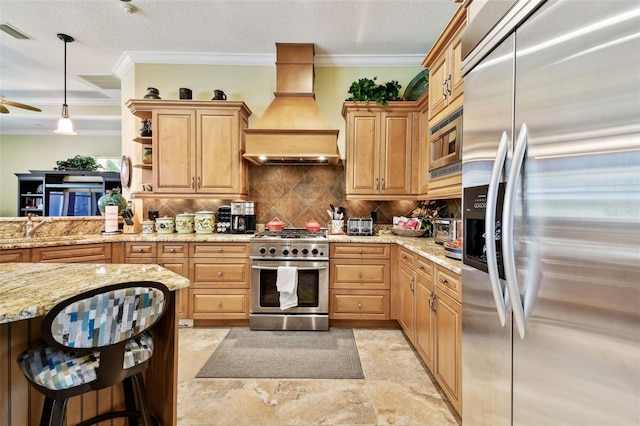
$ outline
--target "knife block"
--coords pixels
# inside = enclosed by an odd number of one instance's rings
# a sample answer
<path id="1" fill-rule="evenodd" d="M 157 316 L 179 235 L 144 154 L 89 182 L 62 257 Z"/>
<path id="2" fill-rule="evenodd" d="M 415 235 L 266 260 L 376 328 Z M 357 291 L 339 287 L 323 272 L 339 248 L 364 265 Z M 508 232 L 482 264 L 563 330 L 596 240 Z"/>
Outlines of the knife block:
<path id="1" fill-rule="evenodd" d="M 131 224 L 127 224 L 125 220 L 123 227 L 123 234 L 137 234 L 142 232 L 142 227 L 143 209 L 142 200 L 132 200 L 131 205 L 131 210 L 134 214 L 130 220 Z"/>

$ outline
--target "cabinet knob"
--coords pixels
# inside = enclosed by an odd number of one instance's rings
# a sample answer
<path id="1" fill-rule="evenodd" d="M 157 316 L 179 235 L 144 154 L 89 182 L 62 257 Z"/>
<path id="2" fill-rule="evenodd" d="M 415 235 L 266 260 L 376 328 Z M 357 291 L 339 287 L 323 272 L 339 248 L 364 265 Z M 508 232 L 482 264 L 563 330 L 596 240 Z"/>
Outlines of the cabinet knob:
<path id="1" fill-rule="evenodd" d="M 136 251 L 140 253 L 144 251 L 143 250 L 142 248 L 137 248 Z"/>
<path id="2" fill-rule="evenodd" d="M 448 280 L 444 278 L 440 278 L 440 281 L 441 283 L 446 285 L 447 283 L 448 285 Z"/>
<path id="3" fill-rule="evenodd" d="M 218 253 L 222 253 L 223 251 L 223 249 L 222 248 L 218 248 L 217 251 Z"/>
<path id="4" fill-rule="evenodd" d="M 424 266 L 423 265 L 419 265 L 419 269 L 423 271 L 425 270 Z"/>
<path id="5" fill-rule="evenodd" d="M 361 249 L 359 249 L 358 252 L 359 254 L 363 254 L 363 250 Z"/>
<path id="6" fill-rule="evenodd" d="M 402 254 L 402 259 L 405 260 L 409 258 L 405 255 L 403 254 Z"/>
<path id="7" fill-rule="evenodd" d="M 217 273 L 218 277 L 222 277 L 223 273 L 220 271 Z"/>
<path id="8" fill-rule="evenodd" d="M 219 309 L 222 309 L 223 305 L 222 302 L 218 302 L 218 305 L 217 305 Z"/>
<path id="9" fill-rule="evenodd" d="M 360 303 L 358 303 L 358 308 L 361 309 L 362 309 L 362 304 Z"/>
<path id="10" fill-rule="evenodd" d="M 170 248 L 169 251 L 170 253 L 174 253 L 175 251 L 175 249 L 174 248 Z"/>
<path id="11" fill-rule="evenodd" d="M 363 275 L 362 272 L 358 272 L 358 277 L 361 278 L 362 278 Z"/>

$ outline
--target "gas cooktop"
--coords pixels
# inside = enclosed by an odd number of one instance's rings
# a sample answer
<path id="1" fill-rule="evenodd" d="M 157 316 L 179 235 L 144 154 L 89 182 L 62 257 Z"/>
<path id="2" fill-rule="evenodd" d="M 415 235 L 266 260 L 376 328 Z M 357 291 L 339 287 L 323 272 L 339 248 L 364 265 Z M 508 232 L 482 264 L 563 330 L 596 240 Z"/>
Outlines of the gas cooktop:
<path id="1" fill-rule="evenodd" d="M 308 240 L 327 239 L 327 228 L 322 228 L 316 232 L 312 232 L 304 228 L 285 228 L 281 231 L 270 231 L 266 230 L 256 234 L 250 239 L 253 240 L 280 239 L 303 239 Z"/>

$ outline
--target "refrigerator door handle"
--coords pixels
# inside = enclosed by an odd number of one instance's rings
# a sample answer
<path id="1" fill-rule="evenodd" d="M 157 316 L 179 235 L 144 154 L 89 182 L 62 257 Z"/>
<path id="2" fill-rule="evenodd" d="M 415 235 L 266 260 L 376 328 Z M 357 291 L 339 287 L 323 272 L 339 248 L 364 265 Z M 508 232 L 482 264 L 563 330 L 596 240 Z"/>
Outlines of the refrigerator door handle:
<path id="1" fill-rule="evenodd" d="M 493 166 L 487 194 L 485 221 L 485 241 L 488 272 L 492 291 L 500 323 L 504 328 L 506 315 L 506 306 L 507 294 L 503 295 L 500 283 L 498 268 L 496 242 L 496 213 L 498 193 L 498 189 L 503 168 L 506 158 L 508 143 L 507 133 L 503 132 L 496 157 Z"/>
<path id="2" fill-rule="evenodd" d="M 526 124 L 523 124 L 520 130 L 514 151 L 513 157 L 505 190 L 504 199 L 502 223 L 502 240 L 504 267 L 507 287 L 510 295 L 513 316 L 520 338 L 523 339 L 525 334 L 525 325 L 524 308 L 519 295 L 514 245 L 514 210 L 516 194 L 520 178 L 528 141 L 528 132 Z"/>

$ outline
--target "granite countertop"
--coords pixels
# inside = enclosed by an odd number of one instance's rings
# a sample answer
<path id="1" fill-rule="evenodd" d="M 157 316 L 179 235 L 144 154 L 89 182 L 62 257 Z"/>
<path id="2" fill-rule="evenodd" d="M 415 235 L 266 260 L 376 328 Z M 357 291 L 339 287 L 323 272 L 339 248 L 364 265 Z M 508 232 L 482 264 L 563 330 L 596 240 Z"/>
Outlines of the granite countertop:
<path id="1" fill-rule="evenodd" d="M 139 242 L 143 241 L 156 242 L 248 242 L 252 236 L 251 234 L 183 234 L 179 233 L 165 234 L 153 233 L 151 234 L 120 234 L 111 236 L 95 235 L 55 236 L 36 237 L 29 239 L 23 238 L 8 238 L 0 239 L 0 250 L 8 249 L 59 246 L 111 242 Z M 367 236 L 329 235 L 329 242 L 366 243 L 396 243 L 458 274 L 462 271 L 462 262 L 445 256 L 443 246 L 436 244 L 432 238 L 413 238 L 391 235 Z"/>
<path id="2" fill-rule="evenodd" d="M 0 323 L 4 323 L 42 316 L 58 302 L 84 291 L 122 282 L 141 280 L 155 281 L 163 283 L 172 291 L 187 287 L 191 284 L 188 279 L 155 264 L 96 264 L 74 263 L 0 263 Z"/>

